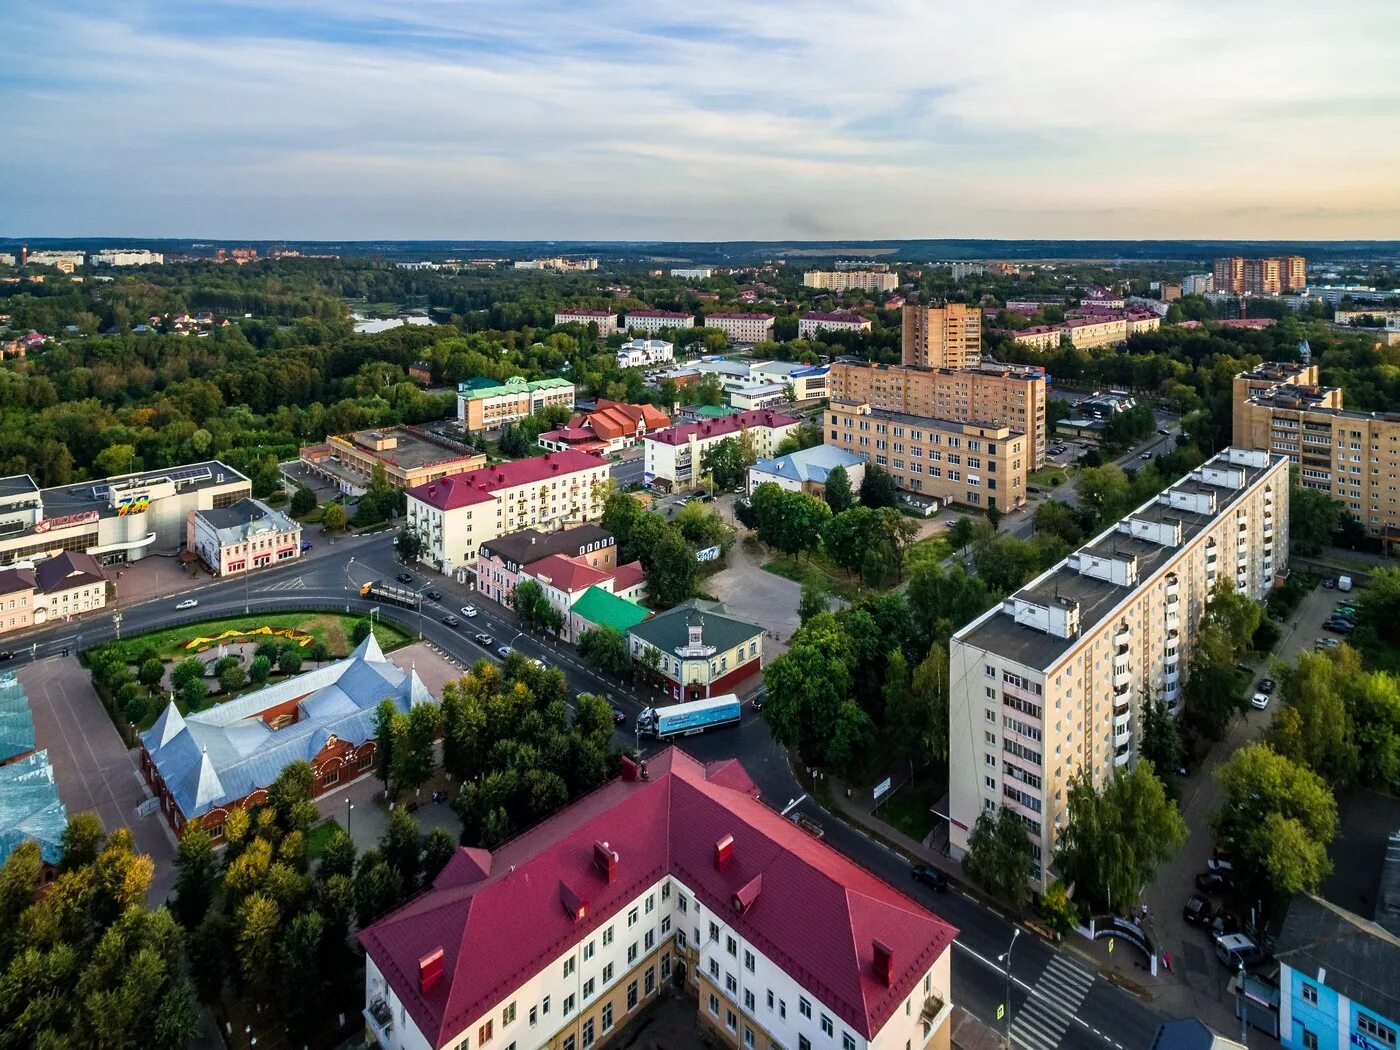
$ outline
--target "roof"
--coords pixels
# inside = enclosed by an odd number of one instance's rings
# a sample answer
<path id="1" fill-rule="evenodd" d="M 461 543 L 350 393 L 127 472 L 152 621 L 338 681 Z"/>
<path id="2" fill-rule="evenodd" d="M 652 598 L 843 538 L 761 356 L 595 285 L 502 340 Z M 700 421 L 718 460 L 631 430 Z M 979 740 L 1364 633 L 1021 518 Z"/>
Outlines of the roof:
<path id="1" fill-rule="evenodd" d="M 166 482 L 172 483 L 178 493 L 239 484 L 250 485 L 249 478 L 216 459 L 173 468 L 144 471 L 43 489 L 41 495 L 45 517 L 50 519 L 91 511 L 103 517 L 119 516 L 121 510 L 112 506 L 111 492 L 114 488 L 121 494 L 134 496 L 154 485 Z"/>
<path id="2" fill-rule="evenodd" d="M 46 863 L 56 866 L 62 859 L 61 839 L 67 824 L 66 808 L 60 800 L 52 766 L 45 751 L 40 750 L 0 767 L 0 865 L 4 862 L 21 843 L 32 840 L 39 842 L 41 858 Z"/>
<path id="3" fill-rule="evenodd" d="M 611 578 L 608 573 L 559 554 L 553 554 L 526 565 L 522 572 L 567 594 L 573 595 Z"/>
<path id="4" fill-rule="evenodd" d="M 651 615 L 647 609 L 637 603 L 612 593 L 598 586 L 591 586 L 573 605 L 570 611 L 593 625 L 610 627 L 625 635 L 628 630 Z"/>
<path id="5" fill-rule="evenodd" d="M 528 381 L 521 377 L 512 377 L 503 383 L 482 386 L 474 385 L 476 380 L 459 384 L 458 396 L 468 400 L 481 400 L 499 396 L 524 394 L 544 389 L 561 389 L 574 386 L 570 381 L 557 377 Z"/>
<path id="6" fill-rule="evenodd" d="M 870 319 L 853 312 L 808 312 L 801 316 L 800 321 L 871 325 Z"/>
<path id="7" fill-rule="evenodd" d="M 615 312 L 607 310 L 583 308 L 569 308 L 556 311 L 556 315 L 569 316 L 603 317 L 616 316 Z"/>
<path id="8" fill-rule="evenodd" d="M 705 315 L 705 319 L 772 321 L 773 315 L 760 312 L 716 312 Z"/>
<path id="9" fill-rule="evenodd" d="M 591 545 L 614 546 L 613 535 L 595 524 L 586 523 L 571 528 L 551 533 L 544 533 L 534 529 L 528 529 L 482 542 L 479 548 L 480 556 L 487 559 L 495 556 L 505 562 L 519 566 L 535 562 L 552 554 L 578 555 Z"/>
<path id="10" fill-rule="evenodd" d="M 756 800 L 755 785 L 735 760 L 705 766 L 671 747 L 648 760 L 648 779 L 614 780 L 492 853 L 477 849 L 460 849 L 428 891 L 360 933 L 361 944 L 433 1047 L 444 1044 L 578 942 L 615 919 L 624 905 L 668 873 L 789 975 L 863 1038 L 878 1032 L 923 975 L 948 948 L 957 930 Z M 419 959 L 441 947 L 444 976 L 425 993 L 420 990 Z M 877 940 L 892 949 L 894 975 L 888 987 L 872 966 L 872 943 Z M 615 879 L 606 882 L 593 865 L 594 845 L 604 841 L 617 858 Z M 561 887 L 587 903 L 586 917 L 577 921 L 560 907 Z M 715 844 L 727 835 L 733 837 L 732 861 L 721 871 L 713 863 Z M 741 914 L 734 908 L 735 895 L 756 886 L 760 893 Z"/>
<path id="11" fill-rule="evenodd" d="M 36 586 L 36 578 L 33 570 L 26 568 L 10 568 L 0 570 L 0 595 L 12 594 L 21 590 L 33 590 Z"/>
<path id="12" fill-rule="evenodd" d="M 688 319 L 693 321 L 694 314 L 684 311 L 672 311 L 653 309 L 643 309 L 641 310 L 631 310 L 624 312 L 627 318 L 637 317 L 646 318 L 673 319 Z"/>
<path id="13" fill-rule="evenodd" d="M 1165 1022 L 1160 1026 L 1148 1050 L 1217 1050 L 1221 1048 L 1242 1045 L 1219 1035 L 1197 1018 L 1183 1018 Z"/>
<path id="14" fill-rule="evenodd" d="M 37 735 L 28 698 L 13 671 L 0 676 L 0 764 L 34 751 L 37 745 Z"/>
<path id="15" fill-rule="evenodd" d="M 712 420 L 683 424 L 654 433 L 646 434 L 644 440 L 674 445 L 687 444 L 692 436 L 702 440 L 737 434 L 742 430 L 757 427 L 776 429 L 795 425 L 800 421 L 794 417 L 769 410 L 760 409 L 735 413 Z"/>
<path id="16" fill-rule="evenodd" d="M 35 579 L 39 589 L 46 594 L 107 581 L 106 577 L 95 557 L 82 551 L 66 551 L 37 563 L 34 571 Z"/>
<path id="17" fill-rule="evenodd" d="M 730 616 L 722 603 L 696 599 L 690 599 L 639 624 L 629 630 L 631 635 L 660 650 L 671 652 L 687 646 L 689 621 L 692 613 L 699 615 L 702 628 L 702 640 L 706 646 L 714 646 L 718 652 L 734 648 L 763 633 L 762 628 Z"/>
<path id="18" fill-rule="evenodd" d="M 776 458 L 759 460 L 750 468 L 753 472 L 806 482 L 824 484 L 831 470 L 837 467 L 849 468 L 865 462 L 863 456 L 832 445 L 819 445 Z"/>
<path id="19" fill-rule="evenodd" d="M 606 466 L 608 462 L 593 454 L 573 448 L 530 458 L 477 469 L 421 484 L 408 490 L 408 496 L 441 510 L 449 510 L 490 501 L 494 492 Z"/>
<path id="20" fill-rule="evenodd" d="M 1400 970 L 1400 939 L 1380 926 L 1308 893 L 1294 895 L 1276 942 L 1276 961 L 1350 998 L 1368 1010 L 1392 1019 L 1400 1017 L 1400 988 L 1393 979 Z"/>
<path id="21" fill-rule="evenodd" d="M 172 702 L 140 740 L 186 819 L 200 816 L 267 786 L 292 761 L 313 759 L 332 737 L 358 745 L 374 736 L 374 708 L 384 699 L 391 699 L 401 712 L 432 699 L 416 672 L 405 672 L 384 655 L 372 633 L 345 659 L 300 674 L 273 685 L 197 713 L 182 715 Z M 263 717 L 269 709 L 295 702 L 296 722 L 272 730 Z"/>
<path id="22" fill-rule="evenodd" d="M 466 460 L 481 460 L 480 454 L 468 448 L 407 426 L 391 426 L 364 430 L 328 438 L 328 444 L 342 442 L 350 445 L 357 454 L 369 456 L 399 470 L 409 470 Z M 385 439 L 392 439 L 392 446 L 386 446 Z"/>
<path id="23" fill-rule="evenodd" d="M 212 526 L 224 541 L 240 540 L 249 535 L 254 535 L 270 531 L 280 533 L 298 531 L 301 526 L 282 513 L 275 510 L 259 500 L 246 497 L 229 506 L 196 511 L 198 515 Z"/>

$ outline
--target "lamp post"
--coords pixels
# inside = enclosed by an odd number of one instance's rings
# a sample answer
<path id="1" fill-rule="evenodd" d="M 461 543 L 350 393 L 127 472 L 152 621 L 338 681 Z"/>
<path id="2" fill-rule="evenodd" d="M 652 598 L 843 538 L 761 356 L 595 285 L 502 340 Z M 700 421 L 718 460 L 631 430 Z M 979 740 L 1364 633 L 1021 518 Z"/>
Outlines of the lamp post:
<path id="1" fill-rule="evenodd" d="M 1010 990 L 1011 986 L 1011 961 L 1012 951 L 1021 931 L 1019 927 L 1016 927 L 1009 945 L 1007 951 L 998 957 L 998 962 L 1004 963 L 1006 976 L 1006 989 L 1004 1019 L 1004 1031 L 1007 1050 L 1011 1049 L 1011 1041 L 1009 1029 L 1011 1017 Z"/>
<path id="2" fill-rule="evenodd" d="M 1237 1006 L 1240 1012 L 1241 1028 L 1240 1044 L 1247 1047 L 1247 1006 L 1245 1002 L 1245 989 L 1244 985 L 1246 973 L 1243 958 L 1241 958 L 1239 964 L 1237 975 Z"/>
<path id="3" fill-rule="evenodd" d="M 348 796 L 346 800 L 347 806 L 346 833 L 350 835 L 351 820 L 354 807 L 353 801 Z"/>

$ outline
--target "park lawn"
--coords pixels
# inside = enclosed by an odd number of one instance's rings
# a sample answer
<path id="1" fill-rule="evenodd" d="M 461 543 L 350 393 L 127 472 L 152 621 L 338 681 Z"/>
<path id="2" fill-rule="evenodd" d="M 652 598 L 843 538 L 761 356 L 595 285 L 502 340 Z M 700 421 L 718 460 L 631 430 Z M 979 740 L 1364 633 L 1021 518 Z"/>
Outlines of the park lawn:
<path id="1" fill-rule="evenodd" d="M 283 613 L 228 617 L 172 628 L 168 628 L 126 638 L 120 644 L 130 658 L 147 647 L 154 647 L 163 660 L 177 660 L 194 654 L 199 650 L 186 650 L 183 645 L 198 637 L 211 637 L 228 630 L 249 630 L 261 627 L 297 629 L 303 631 L 328 647 L 333 657 L 342 658 L 351 651 L 350 634 L 359 615 L 329 612 L 290 612 Z M 386 652 L 404 645 L 413 639 L 409 632 L 392 623 L 377 619 L 374 628 L 376 638 Z M 250 640 L 257 641 L 265 636 L 253 635 Z"/>
<path id="2" fill-rule="evenodd" d="M 1027 479 L 1028 484 L 1040 486 L 1048 489 L 1064 484 L 1067 480 L 1067 471 L 1059 468 L 1046 467 L 1028 474 Z"/>
<path id="3" fill-rule="evenodd" d="M 336 819 L 332 818 L 313 827 L 307 834 L 305 842 L 307 860 L 312 861 L 318 860 L 323 856 L 328 845 L 332 839 L 342 829 Z"/>
<path id="4" fill-rule="evenodd" d="M 925 771 L 914 780 L 891 793 L 880 804 L 875 812 L 876 816 L 918 842 L 922 842 L 935 826 L 935 819 L 932 809 L 946 788 L 946 776 L 941 780 Z"/>
<path id="5" fill-rule="evenodd" d="M 916 542 L 909 547 L 905 554 L 905 570 L 904 575 L 906 579 L 918 569 L 926 565 L 939 563 L 953 553 L 950 545 L 944 535 L 936 535 Z"/>

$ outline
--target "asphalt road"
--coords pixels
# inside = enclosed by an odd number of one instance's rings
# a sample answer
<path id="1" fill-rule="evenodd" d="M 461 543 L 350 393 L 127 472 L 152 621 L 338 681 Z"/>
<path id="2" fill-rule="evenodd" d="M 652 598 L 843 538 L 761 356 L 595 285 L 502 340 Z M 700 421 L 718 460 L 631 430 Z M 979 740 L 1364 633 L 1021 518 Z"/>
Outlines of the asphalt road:
<path id="1" fill-rule="evenodd" d="M 681 748 L 702 761 L 738 757 L 773 808 L 781 811 L 794 802 L 823 826 L 827 843 L 920 901 L 959 929 L 953 962 L 953 1000 L 989 1025 L 998 1026 L 997 1011 L 1006 996 L 1007 972 L 997 960 L 1013 937 L 1013 924 L 956 888 L 941 896 L 910 880 L 908 862 L 806 800 L 761 716 L 746 708 L 739 726 L 677 741 Z M 1012 958 L 1012 1043 L 1027 1050 L 1145 1050 L 1163 1016 L 1095 974 L 1073 956 L 1029 935 L 1019 937 Z M 358 585 L 379 578 L 390 580 L 405 569 L 393 554 L 390 533 L 320 544 L 311 557 L 261 574 L 193 585 L 190 593 L 123 605 L 121 629 L 128 636 L 179 622 L 243 613 L 245 608 L 274 612 L 314 604 L 365 612 L 379 604 L 359 598 Z M 494 649 L 502 643 L 563 670 L 572 691 L 604 694 L 628 716 L 617 737 L 618 744 L 636 744 L 631 727 L 649 697 L 635 687 L 604 679 L 578 661 L 571 650 L 519 633 L 507 612 L 456 581 L 414 569 L 415 588 L 441 591 L 441 601 L 424 601 L 421 613 L 383 605 L 383 610 L 465 664 L 495 656 Z M 30 659 L 30 643 L 40 657 L 109 639 L 115 631 L 110 614 L 99 618 L 42 628 L 14 640 L 17 662 Z M 454 630 L 440 621 L 470 602 L 479 613 Z M 198 597 L 198 609 L 177 613 L 174 605 L 186 596 Z M 470 639 L 478 631 L 492 636 L 489 648 Z M 642 740 L 642 753 L 657 750 L 656 741 Z"/>

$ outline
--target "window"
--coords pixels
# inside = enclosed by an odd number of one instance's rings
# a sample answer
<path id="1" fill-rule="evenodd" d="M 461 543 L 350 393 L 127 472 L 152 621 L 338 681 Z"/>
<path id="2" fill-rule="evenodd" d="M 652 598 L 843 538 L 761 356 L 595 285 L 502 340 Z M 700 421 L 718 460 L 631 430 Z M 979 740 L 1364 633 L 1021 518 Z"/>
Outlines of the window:
<path id="1" fill-rule="evenodd" d="M 562 1013 L 564 1017 L 570 1016 L 574 1010 L 575 1002 L 575 996 L 571 994 L 564 999 L 562 1009 Z"/>
<path id="2" fill-rule="evenodd" d="M 708 1002 L 709 1010 L 713 1016 L 718 1016 L 718 998 L 712 993 L 710 993 Z"/>
<path id="3" fill-rule="evenodd" d="M 1396 1047 L 1396 1034 L 1395 1030 L 1364 1014 L 1358 1012 L 1356 1025 L 1358 1030 L 1378 1042 L 1389 1047 Z"/>
<path id="4" fill-rule="evenodd" d="M 636 1007 L 638 998 L 638 984 L 635 980 L 630 982 L 627 991 L 627 1009 L 630 1011 Z"/>
<path id="5" fill-rule="evenodd" d="M 536 1026 L 538 1019 L 538 1007 L 532 1006 L 529 1011 L 528 1018 L 530 1026 Z"/>
<path id="6" fill-rule="evenodd" d="M 629 928 L 633 926 L 637 923 L 639 916 L 638 908 L 634 906 L 628 911 L 627 924 Z"/>
<path id="7" fill-rule="evenodd" d="M 541 1014 L 547 1016 L 550 1012 L 550 996 L 546 995 L 542 1000 L 541 1007 Z"/>
<path id="8" fill-rule="evenodd" d="M 602 973 L 602 979 L 605 985 L 611 981 L 614 973 L 614 964 L 610 962 L 604 966 Z"/>
<path id="9" fill-rule="evenodd" d="M 812 1010 L 810 1001 L 806 1000 L 805 997 L 799 997 L 799 1012 L 801 1016 L 810 1019 L 812 1015 Z"/>
<path id="10" fill-rule="evenodd" d="M 752 991 L 746 989 L 744 993 L 744 1008 L 751 1013 L 756 1009 L 756 1001 Z"/>
<path id="11" fill-rule="evenodd" d="M 582 1030 L 582 1047 L 586 1050 L 593 1045 L 595 1038 L 595 1027 L 593 1018 L 589 1018 L 584 1024 Z"/>
<path id="12" fill-rule="evenodd" d="M 516 1003 L 513 1001 L 503 1009 L 502 1016 L 502 1023 L 503 1027 L 512 1024 L 516 1019 L 517 1014 Z"/>
<path id="13" fill-rule="evenodd" d="M 755 967 L 755 958 L 753 953 L 749 950 L 745 950 L 744 955 L 744 965 L 747 970 L 754 973 Z"/>
<path id="14" fill-rule="evenodd" d="M 655 932 L 651 930 L 647 930 L 644 936 L 644 948 L 649 951 L 654 947 Z"/>
<path id="15" fill-rule="evenodd" d="M 853 1037 L 848 1033 L 843 1033 L 842 1042 L 842 1046 L 843 1050 L 855 1050 L 855 1042 Z"/>
<path id="16" fill-rule="evenodd" d="M 573 956 L 571 956 L 565 960 L 563 968 L 563 975 L 566 979 L 575 972 L 575 960 Z"/>
<path id="17" fill-rule="evenodd" d="M 655 894 L 650 894 L 645 900 L 645 913 L 649 914 L 654 910 L 655 904 Z"/>
<path id="18" fill-rule="evenodd" d="M 709 940 L 717 942 L 719 938 L 719 928 L 717 924 L 713 922 L 709 922 Z"/>
<path id="19" fill-rule="evenodd" d="M 588 961 L 593 957 L 595 950 L 594 941 L 590 940 L 584 945 L 582 953 L 583 961 Z"/>
<path id="20" fill-rule="evenodd" d="M 832 1019 L 823 1013 L 820 1017 L 820 1025 L 822 1033 L 830 1038 L 834 1033 L 834 1028 Z"/>
<path id="21" fill-rule="evenodd" d="M 595 988 L 595 982 L 593 978 L 589 978 L 584 982 L 582 990 L 582 997 L 585 1002 L 593 996 Z"/>
<path id="22" fill-rule="evenodd" d="M 661 925 L 661 933 L 664 935 L 670 931 L 671 927 L 671 919 L 669 915 L 663 917 Z"/>
<path id="23" fill-rule="evenodd" d="M 489 1020 L 478 1028 L 478 1044 L 484 1044 L 490 1041 L 493 1037 L 493 1021 Z"/>
<path id="24" fill-rule="evenodd" d="M 725 977 L 725 983 L 726 991 L 731 995 L 737 994 L 737 980 L 734 975 L 726 972 Z"/>
<path id="25" fill-rule="evenodd" d="M 601 1030 L 605 1033 L 610 1030 L 613 1025 L 613 1016 L 614 1018 L 613 1004 L 610 1002 L 605 1004 L 601 1012 Z"/>
<path id="26" fill-rule="evenodd" d="M 636 942 L 633 942 L 628 948 L 627 955 L 628 963 L 630 964 L 636 961 L 638 953 L 638 946 Z"/>
<path id="27" fill-rule="evenodd" d="M 726 936 L 726 951 L 732 956 L 737 956 L 737 940 L 732 936 Z"/>
<path id="28" fill-rule="evenodd" d="M 798 1035 L 798 1046 L 799 1050 L 811 1050 L 811 1044 L 809 1039 L 804 1035 Z"/>
<path id="29" fill-rule="evenodd" d="M 605 947 L 613 943 L 614 937 L 614 927 L 610 924 L 604 931 L 602 937 L 602 943 Z"/>
<path id="30" fill-rule="evenodd" d="M 710 971 L 711 977 L 717 980 L 719 976 L 719 965 L 717 960 L 712 958 L 710 961 Z"/>
<path id="31" fill-rule="evenodd" d="M 744 1031 L 744 1045 L 751 1050 L 755 1047 L 755 1037 L 752 1028 L 745 1026 Z"/>
<path id="32" fill-rule="evenodd" d="M 1304 1028 L 1302 1035 L 1302 1044 L 1305 1050 L 1318 1050 L 1318 1039 L 1317 1034 Z"/>
<path id="33" fill-rule="evenodd" d="M 726 1027 L 731 1033 L 737 1030 L 737 1017 L 732 1010 L 726 1009 Z"/>
<path id="34" fill-rule="evenodd" d="M 785 1001 L 780 999 L 778 1004 L 779 1006 L 779 1014 L 780 1018 L 786 1018 L 786 1006 Z"/>
<path id="35" fill-rule="evenodd" d="M 679 894 L 677 900 L 677 904 L 679 911 L 683 914 L 687 913 L 688 909 L 688 899 L 685 894 Z"/>
<path id="36" fill-rule="evenodd" d="M 676 937 L 677 945 L 679 948 L 683 950 L 687 948 L 687 938 L 685 933 L 683 930 L 679 930 Z"/>
<path id="37" fill-rule="evenodd" d="M 655 966 L 647 968 L 644 975 L 644 994 L 650 995 L 655 989 Z"/>
<path id="38" fill-rule="evenodd" d="M 775 998 L 772 990 L 768 988 L 766 995 L 767 1010 L 772 1011 L 774 1007 Z"/>
<path id="39" fill-rule="evenodd" d="M 1301 995 L 1303 1002 L 1312 1005 L 1317 1005 L 1318 1001 L 1318 994 L 1317 987 L 1303 982 L 1302 986 Z"/>
<path id="40" fill-rule="evenodd" d="M 570 1033 L 565 1039 L 562 1046 L 562 1050 L 575 1050 L 576 1046 L 576 1041 L 574 1036 Z"/>
<path id="41" fill-rule="evenodd" d="M 661 964 L 661 976 L 663 980 L 667 979 L 671 976 L 672 964 L 671 952 L 665 952 L 662 957 Z"/>

